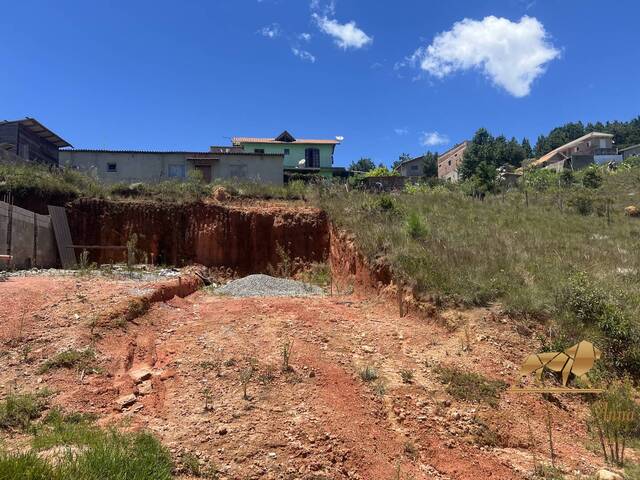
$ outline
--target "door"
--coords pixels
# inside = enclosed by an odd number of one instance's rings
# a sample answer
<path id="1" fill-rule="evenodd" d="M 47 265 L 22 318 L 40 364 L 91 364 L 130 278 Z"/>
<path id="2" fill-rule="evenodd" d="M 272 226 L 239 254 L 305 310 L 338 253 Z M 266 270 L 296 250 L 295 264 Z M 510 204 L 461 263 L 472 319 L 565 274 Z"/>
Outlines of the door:
<path id="1" fill-rule="evenodd" d="M 212 177 L 212 169 L 211 165 L 195 165 L 194 167 L 196 171 L 200 173 L 202 177 L 204 183 L 211 183 Z"/>

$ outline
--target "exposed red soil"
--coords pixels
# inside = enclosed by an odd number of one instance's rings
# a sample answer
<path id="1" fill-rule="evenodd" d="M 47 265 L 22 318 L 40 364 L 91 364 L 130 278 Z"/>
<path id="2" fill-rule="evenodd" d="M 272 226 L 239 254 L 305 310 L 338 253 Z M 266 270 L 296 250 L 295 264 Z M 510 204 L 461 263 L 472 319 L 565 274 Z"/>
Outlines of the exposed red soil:
<path id="1" fill-rule="evenodd" d="M 147 254 L 147 260 L 157 264 L 185 265 L 194 263 L 214 267 L 228 267 L 241 274 L 263 272 L 281 262 L 278 246 L 282 248 L 292 260 L 298 259 L 302 262 L 320 262 L 327 258 L 329 245 L 327 214 L 315 208 L 299 206 L 295 207 L 278 204 L 230 204 L 208 203 L 174 204 L 151 202 L 119 202 L 83 199 L 68 204 L 68 215 L 73 240 L 76 245 L 124 246 L 137 234 L 137 249 Z M 126 252 L 122 250 L 91 250 L 91 260 L 100 263 L 122 262 Z"/>
<path id="2" fill-rule="evenodd" d="M 0 358 L 0 382 L 4 394 L 9 388 L 30 391 L 47 386 L 57 392 L 51 402 L 71 410 L 99 413 L 103 424 L 128 418 L 133 426 L 153 430 L 175 455 L 188 450 L 209 464 L 216 464 L 223 479 L 314 479 L 327 478 L 392 479 L 399 464 L 402 478 L 431 479 L 524 479 L 532 469 L 532 451 L 540 461 L 549 457 L 545 437 L 546 405 L 552 411 L 557 462 L 569 473 L 576 469 L 589 473 L 602 462 L 586 448 L 585 405 L 578 398 L 560 397 L 549 403 L 536 396 L 502 395 L 497 407 L 457 400 L 446 393 L 434 370 L 435 364 L 451 365 L 513 384 L 521 359 L 537 346 L 530 331 L 493 309 L 442 312 L 432 319 L 412 313 L 400 319 L 396 305 L 381 297 L 334 296 L 310 298 L 259 298 L 239 299 L 213 296 L 201 291 L 184 298 L 154 303 L 145 314 L 121 328 L 115 326 L 90 328 L 90 319 L 116 307 L 155 285 L 136 282 L 62 277 L 13 278 L 0 284 L 3 352 Z M 70 347 L 82 348 L 94 345 L 104 373 L 81 376 L 75 371 L 57 370 L 37 375 L 37 367 L 57 352 Z M 366 364 L 375 366 L 387 391 L 382 395 L 375 393 L 375 382 L 362 382 L 358 373 Z M 293 339 L 292 372 L 282 372 L 280 348 L 286 339 Z M 242 398 L 240 378 L 252 358 L 256 370 L 248 386 L 249 401 Z M 119 396 L 136 393 L 136 403 L 120 411 L 115 403 Z M 488 429 L 497 439 L 496 446 L 483 446 L 478 437 Z M 134 382 L 135 371 L 150 368 L 151 380 Z M 413 382 L 404 384 L 399 371 L 412 370 Z M 15 339 L 15 326 L 24 316 L 21 339 Z M 446 329 L 444 325 L 467 324 L 467 331 Z M 527 419 L 531 422 L 535 445 L 528 434 Z M 460 349 L 468 336 L 472 349 Z M 0 433 L 9 444 L 13 434 Z M 31 347 L 24 362 L 24 344 Z"/>

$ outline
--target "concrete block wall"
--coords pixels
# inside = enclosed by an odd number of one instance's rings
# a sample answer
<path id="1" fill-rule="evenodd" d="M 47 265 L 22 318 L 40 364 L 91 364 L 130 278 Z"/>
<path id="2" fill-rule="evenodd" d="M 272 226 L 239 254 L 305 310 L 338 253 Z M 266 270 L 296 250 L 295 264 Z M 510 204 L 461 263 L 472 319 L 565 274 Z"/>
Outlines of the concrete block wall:
<path id="1" fill-rule="evenodd" d="M 0 253 L 13 255 L 12 266 L 16 268 L 29 268 L 35 266 L 45 268 L 58 266 L 58 259 L 57 246 L 50 218 L 46 215 L 41 215 L 0 201 Z"/>

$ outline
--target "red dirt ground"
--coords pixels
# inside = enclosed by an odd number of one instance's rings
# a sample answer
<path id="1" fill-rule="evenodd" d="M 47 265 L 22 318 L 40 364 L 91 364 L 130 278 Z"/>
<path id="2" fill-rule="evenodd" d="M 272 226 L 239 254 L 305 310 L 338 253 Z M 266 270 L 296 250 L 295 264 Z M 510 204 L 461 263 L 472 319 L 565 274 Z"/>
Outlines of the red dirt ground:
<path id="1" fill-rule="evenodd" d="M 190 296 L 153 304 L 147 313 L 127 324 L 91 327 L 91 321 L 154 285 L 84 277 L 24 277 L 1 283 L 0 323 L 0 396 L 11 390 L 33 391 L 46 386 L 56 392 L 50 403 L 72 411 L 96 412 L 104 425 L 127 419 L 133 427 L 151 429 L 177 458 L 185 451 L 196 455 L 203 463 L 217 466 L 221 479 L 508 479 L 526 478 L 533 469 L 533 452 L 539 461 L 548 460 L 545 425 L 547 404 L 552 414 L 557 462 L 571 479 L 592 472 L 602 464 L 597 454 L 587 449 L 588 437 L 585 427 L 586 405 L 576 398 L 556 397 L 557 401 L 545 402 L 541 398 L 503 393 L 497 407 L 460 401 L 447 394 L 434 371 L 435 364 L 451 365 L 514 384 L 521 359 L 537 347 L 533 332 L 491 309 L 442 312 L 437 320 L 410 315 L 400 319 L 395 305 L 382 297 L 370 299 L 347 296 L 304 298 L 233 298 L 213 296 L 202 290 Z M 84 375 L 68 370 L 55 370 L 39 375 L 36 369 L 55 353 L 70 348 L 84 348 L 94 345 L 103 373 Z M 282 372 L 281 345 L 293 339 L 292 372 Z M 252 362 L 255 371 L 248 385 L 249 400 L 242 399 L 241 374 Z M 358 374 L 365 365 L 375 366 L 381 379 L 365 383 Z M 137 402 L 121 411 L 114 403 L 119 396 L 136 393 Z M 151 369 L 151 380 L 136 384 L 131 374 L 142 368 Z M 413 383 L 403 383 L 400 371 L 412 370 Z M 0 433 L 0 442 L 11 446 L 12 433 Z M 468 324 L 467 329 L 449 330 L 443 324 Z M 479 437 L 491 435 L 494 445 L 483 445 Z M 469 338 L 471 349 L 460 348 Z M 534 442 L 529 434 L 527 418 L 531 424 Z"/>

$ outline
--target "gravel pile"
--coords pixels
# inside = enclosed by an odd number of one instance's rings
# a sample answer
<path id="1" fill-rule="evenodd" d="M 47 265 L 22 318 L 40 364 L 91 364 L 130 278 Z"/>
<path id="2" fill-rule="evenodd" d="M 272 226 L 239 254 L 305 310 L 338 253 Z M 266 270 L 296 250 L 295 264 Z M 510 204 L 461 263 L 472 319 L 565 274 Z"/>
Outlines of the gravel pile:
<path id="1" fill-rule="evenodd" d="M 239 297 L 253 297 L 257 296 L 262 297 L 270 296 L 275 297 L 299 297 L 315 295 L 322 295 L 323 291 L 320 287 L 293 280 L 272 277 L 267 275 L 259 274 L 255 274 L 231 282 L 221 287 L 214 290 L 215 294 Z"/>

